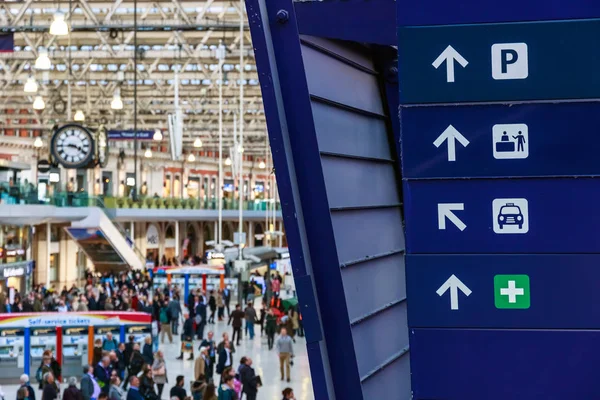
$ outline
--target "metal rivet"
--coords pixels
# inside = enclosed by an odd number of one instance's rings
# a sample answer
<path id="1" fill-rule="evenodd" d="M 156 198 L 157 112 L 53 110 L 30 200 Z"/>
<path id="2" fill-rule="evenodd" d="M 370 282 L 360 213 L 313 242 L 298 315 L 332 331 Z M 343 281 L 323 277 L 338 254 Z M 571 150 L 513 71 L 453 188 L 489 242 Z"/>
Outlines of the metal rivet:
<path id="1" fill-rule="evenodd" d="M 276 15 L 277 17 L 277 21 L 280 23 L 284 23 L 288 21 L 289 19 L 289 15 L 288 11 L 281 9 L 283 10 L 279 10 Z"/>

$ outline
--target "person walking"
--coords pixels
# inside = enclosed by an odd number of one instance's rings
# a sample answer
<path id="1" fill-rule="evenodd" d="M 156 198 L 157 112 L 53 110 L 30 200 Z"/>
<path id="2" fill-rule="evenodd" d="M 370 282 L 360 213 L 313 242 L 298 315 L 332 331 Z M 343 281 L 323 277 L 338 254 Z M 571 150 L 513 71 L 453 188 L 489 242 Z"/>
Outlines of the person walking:
<path id="1" fill-rule="evenodd" d="M 82 394 L 83 400 L 97 400 L 99 395 L 101 391 L 99 386 L 96 381 L 93 374 L 94 370 L 93 366 L 89 365 L 85 365 L 83 368 L 83 375 L 80 382 L 80 389 Z"/>
<path id="2" fill-rule="evenodd" d="M 246 327 L 249 334 L 251 341 L 254 337 L 254 325 L 257 319 L 257 314 L 252 302 L 251 302 L 247 304 L 245 311 L 245 313 Z"/>
<path id="3" fill-rule="evenodd" d="M 58 388 L 54 376 L 52 372 L 47 372 L 43 377 L 44 382 L 45 382 L 42 394 L 42 400 L 56 400 L 58 397 Z"/>
<path id="4" fill-rule="evenodd" d="M 265 331 L 267 335 L 267 339 L 268 349 L 272 350 L 274 343 L 274 339 L 277 328 L 277 318 L 274 313 L 272 309 L 269 309 L 266 316 L 265 327 Z"/>
<path id="5" fill-rule="evenodd" d="M 161 329 L 160 336 L 160 340 L 164 345 L 164 338 L 165 334 L 167 335 L 171 344 L 173 343 L 173 338 L 171 326 L 172 322 L 172 316 L 170 311 L 169 304 L 165 301 L 160 309 L 159 314 L 159 320 Z"/>
<path id="6" fill-rule="evenodd" d="M 98 364 L 94 369 L 94 374 L 96 381 L 100 388 L 102 393 L 108 394 L 110 383 L 110 379 L 111 373 L 109 369 L 110 364 L 110 360 L 109 356 L 104 356 Z"/>
<path id="7" fill-rule="evenodd" d="M 260 377 L 256 376 L 254 369 L 252 367 L 252 359 L 249 357 L 247 357 L 243 365 L 241 365 L 240 372 L 240 379 L 242 383 L 242 393 L 246 395 L 246 400 L 256 400 L 257 396 L 258 389 L 260 386 Z"/>
<path id="8" fill-rule="evenodd" d="M 161 399 L 165 384 L 168 383 L 166 363 L 164 357 L 163 351 L 160 350 L 156 352 L 152 366 L 152 371 L 154 382 L 156 383 L 158 391 L 158 398 Z"/>
<path id="9" fill-rule="evenodd" d="M 223 297 L 225 308 L 226 308 L 228 317 L 231 315 L 230 308 L 231 292 L 229 286 L 223 289 Z"/>
<path id="10" fill-rule="evenodd" d="M 289 388 L 284 389 L 282 392 L 283 397 L 282 400 L 295 400 L 295 395 L 294 397 L 293 389 L 288 387 Z"/>
<path id="11" fill-rule="evenodd" d="M 112 376 L 111 379 L 110 383 L 111 383 L 109 391 L 109 400 L 125 400 L 124 395 L 123 389 L 121 387 L 121 379 L 117 376 Z"/>
<path id="12" fill-rule="evenodd" d="M 196 296 L 195 300 L 196 299 L 194 307 L 194 318 L 196 325 L 196 332 L 198 341 L 203 339 L 204 329 L 206 325 L 207 321 L 207 315 L 206 306 L 204 300 L 202 296 Z"/>
<path id="13" fill-rule="evenodd" d="M 22 374 L 20 378 L 20 387 L 22 388 L 26 388 L 29 394 L 28 395 L 28 400 L 36 400 L 36 395 L 30 383 L 30 379 L 28 375 L 26 374 Z"/>
<path id="14" fill-rule="evenodd" d="M 179 320 L 182 313 L 181 305 L 180 300 L 178 295 L 174 295 L 169 302 L 168 307 L 171 315 L 171 319 L 172 335 L 178 335 Z"/>
<path id="15" fill-rule="evenodd" d="M 118 348 L 118 344 L 117 340 L 113 338 L 113 336 L 112 332 L 108 332 L 102 344 L 102 350 L 107 351 L 113 351 L 117 349 Z"/>
<path id="16" fill-rule="evenodd" d="M 213 381 L 214 368 L 216 361 L 217 352 L 217 348 L 216 343 L 214 339 L 214 331 L 209 331 L 206 339 L 204 339 L 200 345 L 201 348 L 206 346 L 207 350 L 208 356 L 210 360 L 210 368 L 206 378 L 207 384 Z"/>
<path id="17" fill-rule="evenodd" d="M 218 400 L 215 384 L 211 383 L 206 386 L 202 400 Z"/>
<path id="18" fill-rule="evenodd" d="M 170 398 L 172 399 L 176 398 L 179 400 L 183 400 L 187 397 L 187 393 L 184 387 L 184 382 L 185 380 L 183 375 L 180 375 L 176 377 L 176 382 L 175 386 L 172 387 L 170 391 Z"/>
<path id="19" fill-rule="evenodd" d="M 213 324 L 215 323 L 214 319 L 215 317 L 217 306 L 216 298 L 215 297 L 214 290 L 211 290 L 208 304 L 211 312 L 210 316 L 208 320 L 208 323 Z"/>
<path id="20" fill-rule="evenodd" d="M 284 371 L 287 375 L 287 382 L 291 381 L 290 372 L 291 368 L 290 367 L 291 360 L 294 356 L 292 338 L 288 336 L 286 327 L 281 329 L 280 337 L 277 339 L 276 344 L 277 351 L 279 355 L 280 366 L 281 380 L 283 381 L 285 377 Z"/>
<path id="21" fill-rule="evenodd" d="M 218 400 L 235 400 L 237 396 L 236 395 L 234 389 L 234 377 L 228 375 L 223 378 L 223 381 L 219 388 L 218 393 Z"/>
<path id="22" fill-rule="evenodd" d="M 228 367 L 232 367 L 233 363 L 230 342 L 226 340 L 222 349 L 219 353 L 219 358 L 216 371 L 218 374 L 222 374 L 224 370 Z"/>
<path id="23" fill-rule="evenodd" d="M 127 394 L 126 400 L 144 400 L 144 397 L 141 395 L 140 390 L 140 381 L 138 377 L 136 376 L 131 376 L 129 379 L 129 390 Z"/>
<path id="24" fill-rule="evenodd" d="M 225 308 L 222 289 L 217 292 L 216 300 L 218 320 L 223 322 L 224 316 L 224 306 Z"/>
<path id="25" fill-rule="evenodd" d="M 152 338 L 149 334 L 148 336 L 146 336 L 144 345 L 142 350 L 142 354 L 144 361 L 144 363 L 150 366 L 153 364 L 154 358 L 153 346 L 152 342 Z"/>
<path id="26" fill-rule="evenodd" d="M 140 347 L 139 343 L 135 343 L 131 357 L 131 360 L 129 365 L 128 376 L 128 380 L 130 376 L 131 377 L 136 376 L 141 372 L 145 362 L 144 358 L 140 351 Z"/>
<path id="27" fill-rule="evenodd" d="M 188 314 L 185 314 L 185 320 L 182 331 L 181 340 L 182 341 L 181 346 L 181 355 L 176 359 L 183 360 L 184 351 L 190 351 L 190 356 L 188 360 L 194 360 L 193 345 L 193 338 L 194 334 L 193 323 L 192 317 Z"/>
<path id="28" fill-rule="evenodd" d="M 152 369 L 150 367 L 146 367 L 141 379 L 140 384 L 140 393 L 144 398 L 146 400 L 158 400 L 160 399 L 157 394 L 155 390 L 155 384 L 152 373 Z"/>
<path id="29" fill-rule="evenodd" d="M 240 346 L 241 335 L 242 321 L 245 317 L 245 313 L 241 310 L 241 306 L 237 303 L 235 310 L 230 314 L 228 324 L 231 324 L 233 329 L 232 338 L 232 342 L 236 342 L 236 346 Z M 236 340 L 236 333 L 237 335 L 237 343 Z"/>
<path id="30" fill-rule="evenodd" d="M 68 387 L 64 392 L 62 398 L 62 400 L 83 400 L 83 396 L 80 389 L 77 388 L 77 378 L 75 377 L 70 377 L 68 380 Z"/>

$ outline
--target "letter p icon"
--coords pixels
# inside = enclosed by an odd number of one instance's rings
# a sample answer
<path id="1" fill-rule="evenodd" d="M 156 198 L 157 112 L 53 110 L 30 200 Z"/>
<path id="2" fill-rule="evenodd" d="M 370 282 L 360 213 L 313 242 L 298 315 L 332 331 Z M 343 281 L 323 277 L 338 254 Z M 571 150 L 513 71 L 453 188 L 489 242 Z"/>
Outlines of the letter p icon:
<path id="1" fill-rule="evenodd" d="M 501 44 L 495 44 L 491 46 L 492 66 L 492 75 L 493 79 L 498 80 L 525 79 L 528 77 L 528 48 L 526 43 L 503 43 Z"/>

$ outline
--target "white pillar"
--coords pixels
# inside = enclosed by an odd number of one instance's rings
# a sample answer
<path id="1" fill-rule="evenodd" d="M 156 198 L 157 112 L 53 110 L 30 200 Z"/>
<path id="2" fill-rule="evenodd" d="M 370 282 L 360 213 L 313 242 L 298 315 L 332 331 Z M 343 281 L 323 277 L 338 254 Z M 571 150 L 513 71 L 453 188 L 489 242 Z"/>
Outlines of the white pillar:
<path id="1" fill-rule="evenodd" d="M 176 242 L 175 251 L 175 257 L 178 258 L 180 253 L 180 249 L 179 228 L 179 221 L 176 221 L 175 224 L 175 238 Z"/>
<path id="2" fill-rule="evenodd" d="M 132 241 L 135 248 L 135 226 L 134 221 L 131 221 L 130 224 L 130 238 Z"/>
<path id="3" fill-rule="evenodd" d="M 47 254 L 46 255 L 47 262 L 46 281 L 46 288 L 50 288 L 50 280 L 51 258 L 51 224 L 49 221 L 46 225 L 47 229 L 46 236 L 47 237 L 46 250 Z"/>
<path id="4" fill-rule="evenodd" d="M 278 236 L 278 247 L 283 247 L 283 224 L 281 220 L 280 222 L 279 220 L 278 225 L 279 226 L 278 231 L 282 233 L 279 235 Z"/>

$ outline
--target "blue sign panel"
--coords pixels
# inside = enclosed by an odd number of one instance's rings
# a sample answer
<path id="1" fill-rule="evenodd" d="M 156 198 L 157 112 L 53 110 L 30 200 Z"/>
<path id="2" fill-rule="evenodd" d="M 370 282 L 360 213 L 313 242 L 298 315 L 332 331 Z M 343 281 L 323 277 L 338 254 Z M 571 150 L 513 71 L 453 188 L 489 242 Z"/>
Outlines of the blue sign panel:
<path id="1" fill-rule="evenodd" d="M 468 180 L 436 181 L 432 180 L 410 181 L 404 183 L 407 247 L 408 253 L 463 253 L 587 253 L 600 252 L 600 179 L 592 178 L 575 179 Z"/>
<path id="2" fill-rule="evenodd" d="M 600 358 L 600 331 L 561 330 L 557 331 L 521 330 L 411 329 L 411 367 L 414 399 L 475 400 L 533 400 L 600 399 L 600 387 L 597 383 L 598 365 Z"/>
<path id="3" fill-rule="evenodd" d="M 414 27 L 399 28 L 399 48 L 400 102 L 404 104 L 568 99 L 588 99 L 600 97 L 600 52 L 592 50 L 600 47 L 600 20 L 576 20 L 526 23 Z"/>
<path id="4" fill-rule="evenodd" d="M 436 106 L 428 107 L 406 107 L 401 109 L 403 157 L 403 174 L 405 178 L 509 177 L 600 175 L 600 135 L 596 133 L 600 125 L 600 103 L 572 103 L 551 104 L 492 105 L 461 107 Z"/>
<path id="5" fill-rule="evenodd" d="M 509 0 L 497 1 L 461 0 L 460 3 L 443 0 L 398 1 L 397 25 L 402 26 L 451 25 L 457 24 L 532 21 L 600 18 L 600 2 L 593 0 L 547 0 Z"/>
<path id="6" fill-rule="evenodd" d="M 600 255 L 409 255 L 406 262 L 408 279 L 407 294 L 410 304 L 408 311 L 408 319 L 410 327 L 501 328 L 533 329 L 538 328 L 565 328 L 600 329 Z"/>
<path id="7" fill-rule="evenodd" d="M 134 130 L 108 130 L 108 139 L 113 140 L 133 140 L 135 137 Z M 153 140 L 154 131 L 148 130 L 138 131 L 137 136 L 138 140 Z"/>

